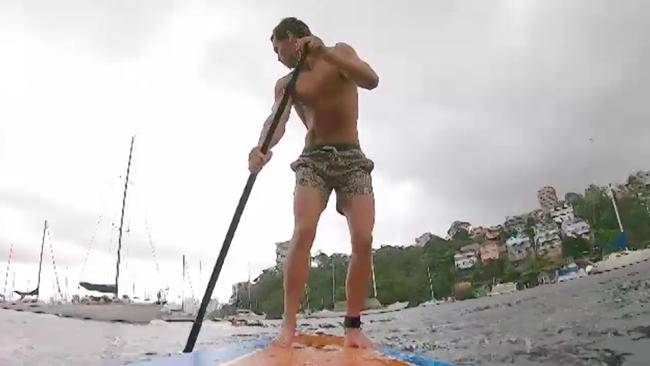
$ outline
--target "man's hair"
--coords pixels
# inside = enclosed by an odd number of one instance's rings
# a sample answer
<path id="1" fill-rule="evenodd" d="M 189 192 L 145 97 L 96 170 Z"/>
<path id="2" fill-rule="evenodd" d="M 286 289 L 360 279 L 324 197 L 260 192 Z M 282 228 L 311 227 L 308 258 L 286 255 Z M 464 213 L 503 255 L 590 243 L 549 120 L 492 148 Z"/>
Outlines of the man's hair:
<path id="1" fill-rule="evenodd" d="M 290 33 L 296 37 L 300 38 L 311 35 L 311 32 L 308 26 L 302 21 L 294 17 L 288 17 L 283 19 L 274 29 L 272 34 L 271 39 L 276 38 L 274 39 L 282 40 L 286 39 Z"/>

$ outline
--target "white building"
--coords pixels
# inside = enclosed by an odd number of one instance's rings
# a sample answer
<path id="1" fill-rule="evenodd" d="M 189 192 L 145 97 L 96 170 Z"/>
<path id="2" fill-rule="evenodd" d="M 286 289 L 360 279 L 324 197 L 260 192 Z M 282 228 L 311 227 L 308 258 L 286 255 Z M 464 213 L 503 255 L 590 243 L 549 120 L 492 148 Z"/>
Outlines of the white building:
<path id="1" fill-rule="evenodd" d="M 545 223 L 537 225 L 534 229 L 535 235 L 535 249 L 538 256 L 543 257 L 547 256 L 550 257 L 557 257 L 562 255 L 562 242 L 559 229 L 555 222 Z"/>
<path id="2" fill-rule="evenodd" d="M 592 236 L 590 225 L 585 221 L 580 219 L 576 219 L 571 221 L 566 221 L 561 224 L 562 231 L 565 236 L 570 237 L 581 237 L 585 239 L 590 240 Z"/>
<path id="3" fill-rule="evenodd" d="M 537 194 L 538 200 L 542 209 L 547 212 L 551 210 L 551 209 L 559 204 L 556 192 L 554 188 L 555 187 L 547 186 L 538 190 Z"/>
<path id="4" fill-rule="evenodd" d="M 472 268 L 478 261 L 478 257 L 476 252 L 472 251 L 466 251 L 468 252 L 458 253 L 454 255 L 454 259 L 456 268 L 463 270 Z"/>
<path id="5" fill-rule="evenodd" d="M 492 226 L 488 228 L 486 235 L 485 235 L 487 240 L 498 240 L 500 237 L 503 229 L 502 225 L 498 225 L 496 226 Z"/>
<path id="6" fill-rule="evenodd" d="M 638 171 L 633 174 L 634 178 L 635 176 L 639 181 L 639 182 L 645 185 L 650 185 L 650 171 Z"/>
<path id="7" fill-rule="evenodd" d="M 288 254 L 290 241 L 283 241 L 285 242 L 280 242 L 276 243 L 276 265 L 278 269 L 281 269 L 285 261 Z"/>
<path id="8" fill-rule="evenodd" d="M 522 233 L 518 234 L 506 240 L 506 245 L 509 259 L 512 261 L 519 261 L 526 258 L 531 254 L 533 250 L 531 242 L 529 237 Z"/>
<path id="9" fill-rule="evenodd" d="M 523 215 L 511 216 L 507 216 L 503 226 L 508 230 L 510 230 L 521 231 L 525 229 L 528 218 L 528 215 Z"/>
<path id="10" fill-rule="evenodd" d="M 433 239 L 434 235 L 429 232 L 428 232 L 421 235 L 415 239 L 415 245 L 418 246 L 422 246 L 426 245 L 429 241 Z"/>
<path id="11" fill-rule="evenodd" d="M 470 230 L 472 225 L 468 222 L 458 221 L 454 221 L 450 227 L 447 233 L 450 238 L 452 238 L 458 233 L 462 231 L 464 231 L 469 235 Z"/>
<path id="12" fill-rule="evenodd" d="M 572 206 L 567 203 L 563 203 L 563 204 L 555 207 L 550 211 L 550 215 L 553 220 L 558 224 L 560 224 L 565 221 L 573 221 L 575 218 L 574 210 Z"/>

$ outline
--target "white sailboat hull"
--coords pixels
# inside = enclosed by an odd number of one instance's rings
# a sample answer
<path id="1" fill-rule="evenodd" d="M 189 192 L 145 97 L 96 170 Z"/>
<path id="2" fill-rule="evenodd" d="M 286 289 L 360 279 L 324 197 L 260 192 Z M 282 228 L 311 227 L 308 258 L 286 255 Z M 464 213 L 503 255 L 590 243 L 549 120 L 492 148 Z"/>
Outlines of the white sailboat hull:
<path id="1" fill-rule="evenodd" d="M 41 314 L 47 314 L 70 318 L 88 320 L 131 323 L 148 323 L 155 319 L 161 319 L 161 313 L 162 305 L 150 304 L 54 304 L 11 302 L 0 303 L 0 308 L 18 311 L 24 311 Z"/>

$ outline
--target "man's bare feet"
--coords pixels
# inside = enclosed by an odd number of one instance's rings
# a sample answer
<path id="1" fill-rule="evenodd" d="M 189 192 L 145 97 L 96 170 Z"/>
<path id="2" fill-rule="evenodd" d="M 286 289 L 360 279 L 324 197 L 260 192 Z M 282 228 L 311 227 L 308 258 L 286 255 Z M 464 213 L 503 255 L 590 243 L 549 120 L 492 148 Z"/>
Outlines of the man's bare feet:
<path id="1" fill-rule="evenodd" d="M 272 345 L 280 347 L 287 348 L 292 345 L 295 334 L 295 330 L 296 326 L 288 323 L 283 323 L 281 327 L 280 331 L 278 335 L 271 343 Z"/>
<path id="2" fill-rule="evenodd" d="M 375 349 L 374 345 L 370 339 L 366 337 L 364 333 L 359 329 L 353 328 L 349 328 L 345 330 L 344 345 L 345 347 L 368 348 Z"/>

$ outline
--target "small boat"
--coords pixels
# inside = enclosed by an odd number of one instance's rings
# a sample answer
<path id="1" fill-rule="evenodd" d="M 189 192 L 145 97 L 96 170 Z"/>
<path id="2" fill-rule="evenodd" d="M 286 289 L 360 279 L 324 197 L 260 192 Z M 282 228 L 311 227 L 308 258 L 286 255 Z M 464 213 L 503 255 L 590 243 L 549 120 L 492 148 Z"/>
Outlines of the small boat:
<path id="1" fill-rule="evenodd" d="M 263 326 L 262 320 L 266 319 L 266 314 L 259 315 L 248 309 L 237 309 L 236 314 L 231 316 L 227 317 L 227 319 L 232 325 L 237 326 Z"/>
<path id="2" fill-rule="evenodd" d="M 572 263 L 567 266 L 556 271 L 556 282 L 559 283 L 576 279 L 589 276 L 586 270 L 578 267 L 575 263 Z"/>
<path id="3" fill-rule="evenodd" d="M 512 282 L 507 282 L 509 283 L 501 283 L 494 285 L 494 286 L 488 295 L 491 296 L 495 296 L 502 295 L 515 292 L 517 291 L 517 287 L 516 283 Z"/>
<path id="4" fill-rule="evenodd" d="M 601 273 L 624 267 L 645 261 L 650 260 L 650 249 L 642 249 L 640 250 L 624 250 L 606 255 L 604 259 L 594 264 L 590 273 Z"/>

